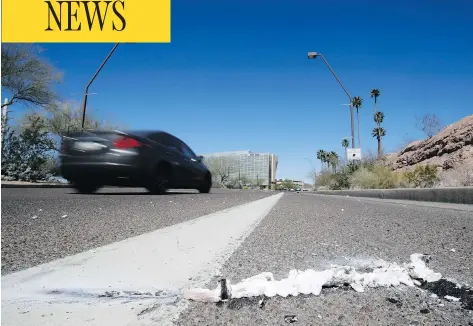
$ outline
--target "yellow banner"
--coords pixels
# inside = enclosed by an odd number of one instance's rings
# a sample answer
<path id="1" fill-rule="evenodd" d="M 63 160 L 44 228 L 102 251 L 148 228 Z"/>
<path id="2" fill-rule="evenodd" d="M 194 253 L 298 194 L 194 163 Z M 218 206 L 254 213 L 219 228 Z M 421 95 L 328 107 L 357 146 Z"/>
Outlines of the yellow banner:
<path id="1" fill-rule="evenodd" d="M 88 42 L 92 43 L 97 42 L 106 43 L 110 42 L 161 43 L 171 43 L 171 0 L 110 0 L 90 1 L 38 0 L 2 0 L 2 42 L 11 43 L 43 43 L 54 42 L 61 43 Z"/>

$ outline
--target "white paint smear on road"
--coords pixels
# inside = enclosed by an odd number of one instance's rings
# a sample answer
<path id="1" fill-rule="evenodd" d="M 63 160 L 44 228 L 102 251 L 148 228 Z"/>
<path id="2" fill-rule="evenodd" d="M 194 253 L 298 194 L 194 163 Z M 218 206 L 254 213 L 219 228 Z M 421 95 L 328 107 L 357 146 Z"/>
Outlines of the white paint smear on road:
<path id="1" fill-rule="evenodd" d="M 320 295 L 323 286 L 342 286 L 348 283 L 356 292 L 364 292 L 366 287 L 374 288 L 381 287 L 396 287 L 402 284 L 409 286 L 421 285 L 420 280 L 434 282 L 440 280 L 443 275 L 435 272 L 426 265 L 427 256 L 420 254 L 412 254 L 410 263 L 400 265 L 396 263 L 380 262 L 374 267 L 372 272 L 359 272 L 352 266 L 333 266 L 329 269 L 318 271 L 311 269 L 303 271 L 291 270 L 287 278 L 280 280 L 275 280 L 271 272 L 265 272 L 243 280 L 236 284 L 232 284 L 228 279 L 225 284 L 226 290 L 225 297 L 235 299 L 246 297 L 252 297 L 264 295 L 268 297 L 279 296 L 283 297 L 307 294 Z M 194 288 L 185 292 L 184 297 L 190 300 L 206 302 L 217 302 L 222 301 L 221 295 L 222 291 L 220 282 L 215 289 Z"/>
<path id="2" fill-rule="evenodd" d="M 278 194 L 189 221 L 48 263 L 2 277 L 2 325 L 160 325 L 170 324 L 187 305 L 187 300 L 183 300 L 181 294 L 184 289 L 205 284 L 212 280 L 213 275 L 267 214 L 284 194 Z"/>

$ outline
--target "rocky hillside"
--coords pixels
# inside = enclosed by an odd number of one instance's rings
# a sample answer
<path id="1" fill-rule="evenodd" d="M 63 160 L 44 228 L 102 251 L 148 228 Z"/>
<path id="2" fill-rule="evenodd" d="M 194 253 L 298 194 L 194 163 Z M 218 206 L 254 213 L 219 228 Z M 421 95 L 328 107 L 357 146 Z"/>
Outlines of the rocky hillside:
<path id="1" fill-rule="evenodd" d="M 436 164 L 444 171 L 455 169 L 465 166 L 473 167 L 473 115 L 470 115 L 457 122 L 447 126 L 436 135 L 428 139 L 416 141 L 410 144 L 404 149 L 398 153 L 392 155 L 388 158 L 389 164 L 394 170 L 402 170 L 407 169 L 418 164 Z"/>

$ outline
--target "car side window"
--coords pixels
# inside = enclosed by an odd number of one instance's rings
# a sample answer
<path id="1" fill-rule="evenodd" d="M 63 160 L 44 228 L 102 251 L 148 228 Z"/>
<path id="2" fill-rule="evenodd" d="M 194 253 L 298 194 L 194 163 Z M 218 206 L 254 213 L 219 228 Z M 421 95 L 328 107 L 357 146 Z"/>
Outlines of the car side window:
<path id="1" fill-rule="evenodd" d="M 169 148 L 173 148 L 179 152 L 181 152 L 181 151 L 178 145 L 171 136 L 168 135 L 163 133 L 155 133 L 151 135 L 150 134 L 149 138 L 154 141 L 159 143 Z"/>
<path id="2" fill-rule="evenodd" d="M 195 155 L 193 152 L 186 144 L 182 143 L 181 142 L 182 153 L 187 157 L 191 159 L 195 159 L 196 156 Z"/>
<path id="3" fill-rule="evenodd" d="M 174 149 L 180 153 L 182 154 L 182 150 L 180 144 L 180 143 L 177 139 L 170 135 L 166 135 L 166 146 L 167 146 Z"/>

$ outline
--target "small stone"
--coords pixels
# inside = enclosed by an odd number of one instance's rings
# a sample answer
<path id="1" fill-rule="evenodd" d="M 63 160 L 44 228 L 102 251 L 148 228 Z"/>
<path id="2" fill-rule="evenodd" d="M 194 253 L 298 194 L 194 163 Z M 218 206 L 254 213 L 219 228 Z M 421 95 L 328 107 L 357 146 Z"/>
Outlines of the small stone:
<path id="1" fill-rule="evenodd" d="M 429 313 L 431 311 L 428 309 L 422 309 L 421 308 L 420 313 L 425 314 Z"/>
<path id="2" fill-rule="evenodd" d="M 259 308 L 262 308 L 260 309 L 264 308 L 265 304 L 264 297 L 260 300 L 259 300 L 258 304 Z"/>

